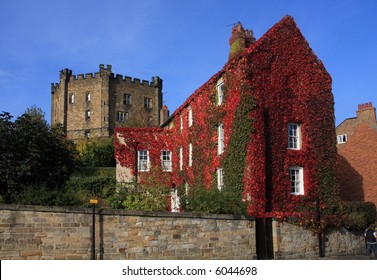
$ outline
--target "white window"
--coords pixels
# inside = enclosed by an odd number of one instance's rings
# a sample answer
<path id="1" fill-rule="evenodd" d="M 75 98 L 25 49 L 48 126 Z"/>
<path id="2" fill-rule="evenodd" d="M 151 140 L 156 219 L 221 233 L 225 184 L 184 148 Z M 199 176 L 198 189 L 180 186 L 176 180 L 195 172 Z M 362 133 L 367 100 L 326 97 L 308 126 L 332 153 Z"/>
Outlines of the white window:
<path id="1" fill-rule="evenodd" d="M 222 168 L 218 168 L 217 171 L 217 186 L 220 191 L 221 191 L 224 185 L 223 182 L 223 170 Z"/>
<path id="2" fill-rule="evenodd" d="M 183 117 L 180 113 L 180 132 L 184 131 L 183 130 Z"/>
<path id="3" fill-rule="evenodd" d="M 345 134 L 341 135 L 338 135 L 337 138 L 337 143 L 339 144 L 346 143 L 347 141 L 347 135 Z"/>
<path id="4" fill-rule="evenodd" d="M 192 150 L 193 148 L 191 142 L 189 145 L 189 157 L 188 166 L 190 166 L 191 168 L 192 164 Z"/>
<path id="5" fill-rule="evenodd" d="M 179 162 L 180 170 L 183 170 L 183 149 L 184 148 L 180 147 L 179 152 Z"/>
<path id="6" fill-rule="evenodd" d="M 138 171 L 143 172 L 148 172 L 150 167 L 149 155 L 149 151 L 145 150 L 141 150 L 139 151 L 138 152 Z"/>
<path id="7" fill-rule="evenodd" d="M 221 78 L 218 82 L 217 87 L 217 105 L 221 105 L 223 103 L 224 89 L 223 91 L 224 85 L 223 81 Z"/>
<path id="8" fill-rule="evenodd" d="M 70 93 L 69 99 L 69 103 L 72 104 L 73 104 L 75 100 L 75 96 L 73 92 L 71 95 Z"/>
<path id="9" fill-rule="evenodd" d="M 188 109 L 188 126 L 191 127 L 193 123 L 193 114 L 192 109 L 190 106 Z"/>
<path id="10" fill-rule="evenodd" d="M 220 124 L 218 127 L 218 155 L 222 154 L 224 151 L 224 131 L 223 124 Z"/>
<path id="11" fill-rule="evenodd" d="M 300 125 L 295 123 L 289 123 L 288 126 L 288 149 L 290 149 L 299 150 L 301 147 L 301 138 Z"/>
<path id="12" fill-rule="evenodd" d="M 297 195 L 303 195 L 304 193 L 303 173 L 303 168 L 298 166 L 294 166 L 289 168 L 290 184 L 291 189 L 291 193 Z"/>
<path id="13" fill-rule="evenodd" d="M 170 151 L 164 150 L 162 151 L 161 152 L 161 160 L 162 170 L 165 171 L 172 171 L 172 156 Z"/>
<path id="14" fill-rule="evenodd" d="M 91 94 L 88 90 L 86 93 L 86 102 L 90 102 L 91 100 Z"/>
<path id="15" fill-rule="evenodd" d="M 180 210 L 180 200 L 178 192 L 178 189 L 179 188 L 175 187 L 171 189 L 171 212 L 179 212 Z"/>

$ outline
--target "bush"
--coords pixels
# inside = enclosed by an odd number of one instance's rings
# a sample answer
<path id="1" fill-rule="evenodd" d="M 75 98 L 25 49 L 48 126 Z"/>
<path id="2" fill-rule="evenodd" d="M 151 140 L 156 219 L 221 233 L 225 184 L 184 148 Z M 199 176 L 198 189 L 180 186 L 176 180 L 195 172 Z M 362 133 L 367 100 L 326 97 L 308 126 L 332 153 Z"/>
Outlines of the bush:
<path id="1" fill-rule="evenodd" d="M 75 193 L 76 197 L 80 202 L 82 206 L 87 206 L 88 200 L 93 197 L 101 199 L 102 205 L 100 206 L 108 206 L 107 199 L 114 195 L 116 192 L 116 183 L 115 178 L 111 177 L 101 176 L 93 176 L 91 177 L 72 177 L 66 184 L 66 189 L 71 192 Z"/>
<path id="2" fill-rule="evenodd" d="M 342 224 L 345 228 L 350 229 L 358 230 L 365 229 L 369 225 L 375 222 L 377 218 L 376 207 L 374 203 L 368 202 L 347 202 L 343 201 L 340 206 L 343 218 L 342 220 Z"/>

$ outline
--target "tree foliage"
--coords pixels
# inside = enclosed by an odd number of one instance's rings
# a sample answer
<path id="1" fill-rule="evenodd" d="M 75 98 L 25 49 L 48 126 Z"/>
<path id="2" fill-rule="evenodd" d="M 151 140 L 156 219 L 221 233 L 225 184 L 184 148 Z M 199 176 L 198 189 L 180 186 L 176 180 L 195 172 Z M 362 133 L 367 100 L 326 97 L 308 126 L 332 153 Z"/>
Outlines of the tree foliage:
<path id="1" fill-rule="evenodd" d="M 85 167 L 115 167 L 114 148 L 114 142 L 112 138 L 105 138 L 101 139 L 82 140 L 77 143 L 77 150 L 78 150 L 81 162 Z"/>
<path id="2" fill-rule="evenodd" d="M 24 194 L 42 186 L 48 191 L 57 190 L 61 190 L 74 169 L 77 162 L 76 154 L 73 142 L 67 140 L 61 126 L 50 127 L 45 120 L 43 111 L 33 106 L 13 122 L 10 114 L 5 111 L 0 115 L 0 193 L 5 203 L 12 203 L 21 200 Z"/>

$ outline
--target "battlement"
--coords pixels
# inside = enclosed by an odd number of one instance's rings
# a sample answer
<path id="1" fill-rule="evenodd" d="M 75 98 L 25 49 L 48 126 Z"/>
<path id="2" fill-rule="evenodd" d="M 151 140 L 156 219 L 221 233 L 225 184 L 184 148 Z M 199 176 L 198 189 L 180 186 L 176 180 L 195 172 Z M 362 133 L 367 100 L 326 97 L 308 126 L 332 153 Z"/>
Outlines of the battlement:
<path id="1" fill-rule="evenodd" d="M 372 102 L 367 102 L 369 103 L 359 104 L 358 107 L 358 111 L 363 110 L 367 110 L 372 109 L 374 108 L 372 104 Z"/>
<path id="2" fill-rule="evenodd" d="M 94 79 L 101 76 L 102 73 L 107 74 L 111 78 L 117 81 L 120 81 L 132 84 L 152 87 L 156 86 L 162 88 L 162 79 L 157 76 L 152 78 L 150 81 L 144 80 L 137 78 L 133 78 L 128 76 L 124 76 L 119 74 L 115 74 L 111 72 L 112 66 L 110 65 L 104 66 L 104 64 L 100 64 L 99 67 L 100 72 L 73 75 L 71 70 L 66 68 L 60 71 L 60 76 L 65 78 L 69 77 L 73 81 L 77 80 Z M 59 84 L 55 84 L 51 87 L 57 88 Z"/>

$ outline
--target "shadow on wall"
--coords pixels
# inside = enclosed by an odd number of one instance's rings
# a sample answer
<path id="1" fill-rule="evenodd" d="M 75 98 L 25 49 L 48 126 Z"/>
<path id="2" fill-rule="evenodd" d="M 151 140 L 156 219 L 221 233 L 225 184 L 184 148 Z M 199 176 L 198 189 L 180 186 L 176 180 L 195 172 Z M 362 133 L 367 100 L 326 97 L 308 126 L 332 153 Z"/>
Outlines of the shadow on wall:
<path id="1" fill-rule="evenodd" d="M 339 154 L 339 177 L 340 191 L 341 199 L 347 201 L 365 201 L 365 195 L 363 187 L 363 179 L 361 175 L 355 170 L 345 157 Z"/>

